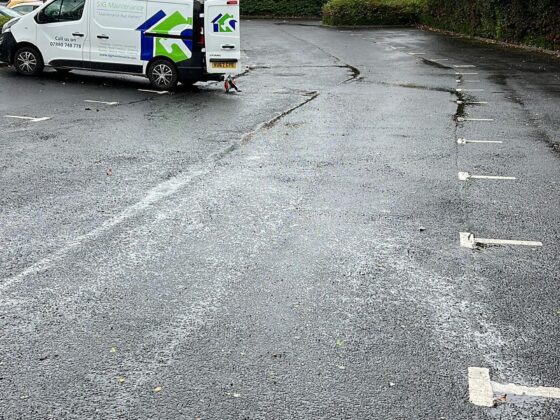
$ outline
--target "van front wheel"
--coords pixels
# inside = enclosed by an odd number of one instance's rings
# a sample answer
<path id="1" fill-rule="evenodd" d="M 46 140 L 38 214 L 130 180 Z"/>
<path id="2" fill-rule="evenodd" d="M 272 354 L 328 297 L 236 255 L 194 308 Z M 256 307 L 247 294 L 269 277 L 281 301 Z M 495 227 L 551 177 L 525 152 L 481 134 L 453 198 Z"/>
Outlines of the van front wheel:
<path id="1" fill-rule="evenodd" d="M 151 63 L 148 69 L 147 75 L 153 87 L 158 90 L 171 90 L 178 84 L 178 73 L 175 65 L 168 60 L 160 59 Z"/>
<path id="2" fill-rule="evenodd" d="M 16 52 L 14 58 L 14 64 L 16 71 L 20 74 L 28 76 L 35 76 L 41 73 L 44 67 L 43 60 L 40 53 L 35 48 L 31 47 L 20 47 Z"/>

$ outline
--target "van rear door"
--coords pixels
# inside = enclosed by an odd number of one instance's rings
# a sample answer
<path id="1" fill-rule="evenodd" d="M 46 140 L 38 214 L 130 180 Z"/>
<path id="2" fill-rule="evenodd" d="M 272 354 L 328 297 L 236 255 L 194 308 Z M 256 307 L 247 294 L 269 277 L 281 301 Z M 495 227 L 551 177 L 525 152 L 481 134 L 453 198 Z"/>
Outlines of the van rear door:
<path id="1" fill-rule="evenodd" d="M 206 0 L 204 7 L 204 17 L 205 25 L 204 29 L 206 54 L 206 67 L 208 73 L 213 73 L 232 74 L 240 72 L 240 30 L 239 19 L 240 13 L 238 0 Z"/>

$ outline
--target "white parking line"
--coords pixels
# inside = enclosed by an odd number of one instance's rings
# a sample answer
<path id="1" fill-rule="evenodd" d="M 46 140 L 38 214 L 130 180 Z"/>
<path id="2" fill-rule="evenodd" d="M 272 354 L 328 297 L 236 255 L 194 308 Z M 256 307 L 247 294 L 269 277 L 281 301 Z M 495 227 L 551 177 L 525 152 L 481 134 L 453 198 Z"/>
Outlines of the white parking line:
<path id="1" fill-rule="evenodd" d="M 474 249 L 476 246 L 476 244 L 497 245 L 529 246 L 534 247 L 539 247 L 543 246 L 543 243 L 538 241 L 512 240 L 493 239 L 483 238 L 475 238 L 474 234 L 469 232 L 460 232 L 460 246 L 466 248 Z"/>
<path id="2" fill-rule="evenodd" d="M 459 172 L 458 175 L 459 180 L 464 181 L 466 181 L 470 179 L 478 179 L 499 180 L 516 180 L 516 178 L 514 177 L 501 176 L 487 175 L 471 175 L 470 173 L 466 172 Z"/>
<path id="3" fill-rule="evenodd" d="M 458 117 L 457 120 L 459 122 L 491 122 L 495 121 L 494 119 L 484 118 L 470 118 Z"/>
<path id="4" fill-rule="evenodd" d="M 84 102 L 93 103 L 103 104 L 111 106 L 117 105 L 120 103 L 118 102 L 109 102 L 93 100 L 84 100 Z"/>
<path id="5" fill-rule="evenodd" d="M 36 118 L 36 117 L 16 116 L 10 115 L 6 115 L 3 117 L 10 118 L 21 119 L 30 121 L 31 122 L 39 122 L 46 121 L 51 119 L 51 117 L 42 117 Z"/>
<path id="6" fill-rule="evenodd" d="M 170 93 L 168 92 L 170 91 L 162 91 L 152 90 L 142 89 L 138 89 L 138 91 L 143 92 L 153 93 L 161 95 Z"/>
<path id="7" fill-rule="evenodd" d="M 490 380 L 489 369 L 473 367 L 468 367 L 469 396 L 470 402 L 478 406 L 492 407 L 494 405 L 493 400 L 493 393 Z"/>
<path id="8" fill-rule="evenodd" d="M 523 396 L 546 398 L 560 399 L 560 388 L 538 386 L 540 387 L 531 387 L 512 384 L 501 384 L 490 380 L 490 372 L 488 368 L 470 367 L 468 369 L 469 393 L 469 398 L 470 402 L 478 406 L 490 407 L 494 407 L 494 394 L 501 394 Z"/>
<path id="9" fill-rule="evenodd" d="M 471 143 L 478 144 L 503 144 L 503 142 L 502 141 L 498 141 L 478 140 L 469 140 L 462 138 L 457 139 L 457 141 L 458 144 L 463 145 Z"/>
<path id="10" fill-rule="evenodd" d="M 462 104 L 469 105 L 479 105 L 488 104 L 488 102 L 482 101 L 465 102 L 465 101 L 458 100 L 457 103 L 457 104 L 462 105 Z"/>

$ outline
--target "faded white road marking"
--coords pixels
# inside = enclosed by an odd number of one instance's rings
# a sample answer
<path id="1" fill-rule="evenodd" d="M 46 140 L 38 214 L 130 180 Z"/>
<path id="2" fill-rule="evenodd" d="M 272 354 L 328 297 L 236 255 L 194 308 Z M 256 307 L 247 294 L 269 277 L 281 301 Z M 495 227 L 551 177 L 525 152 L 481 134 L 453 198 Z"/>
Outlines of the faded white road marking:
<path id="1" fill-rule="evenodd" d="M 463 145 L 471 143 L 478 144 L 501 144 L 504 142 L 500 141 L 478 140 L 469 140 L 462 138 L 460 138 L 456 140 L 458 144 Z"/>
<path id="2" fill-rule="evenodd" d="M 108 102 L 104 101 L 90 100 L 84 100 L 84 102 L 92 103 L 96 103 L 103 104 L 111 106 L 117 105 L 120 103 L 118 102 Z"/>
<path id="3" fill-rule="evenodd" d="M 458 99 L 457 104 L 462 105 L 462 104 L 469 105 L 481 105 L 488 104 L 488 102 L 482 101 L 477 101 L 467 102 L 459 100 Z"/>
<path id="4" fill-rule="evenodd" d="M 437 62 L 442 61 L 449 61 L 449 59 L 429 59 L 427 60 Z"/>
<path id="5" fill-rule="evenodd" d="M 472 72 L 456 72 L 455 75 L 477 75 L 480 73 Z"/>
<path id="6" fill-rule="evenodd" d="M 468 370 L 469 392 L 469 398 L 470 402 L 478 406 L 492 407 L 494 405 L 493 400 L 493 393 L 490 380 L 489 369 L 473 367 L 469 367 Z"/>
<path id="7" fill-rule="evenodd" d="M 471 175 L 470 173 L 466 172 L 459 172 L 458 175 L 459 180 L 466 181 L 470 179 L 478 179 L 499 180 L 516 180 L 516 178 L 514 177 L 486 175 Z"/>
<path id="8" fill-rule="evenodd" d="M 168 92 L 170 91 L 160 91 L 154 90 L 142 89 L 138 89 L 138 91 L 143 92 L 153 93 L 161 95 L 170 93 Z"/>
<path id="9" fill-rule="evenodd" d="M 529 246 L 534 247 L 539 247 L 543 246 L 543 243 L 538 241 L 512 240 L 493 239 L 483 238 L 476 238 L 473 233 L 467 232 L 460 232 L 460 246 L 466 248 L 474 249 L 476 246 L 476 244 L 497 245 Z"/>
<path id="10" fill-rule="evenodd" d="M 560 399 L 560 388 L 548 387 L 531 387 L 523 386 L 512 384 L 503 384 L 492 382 L 492 387 L 495 392 L 501 394 L 511 394 L 521 396 L 526 396 L 547 398 L 551 398 Z"/>
<path id="11" fill-rule="evenodd" d="M 475 68 L 478 66 L 474 65 L 454 65 L 455 68 Z"/>
<path id="12" fill-rule="evenodd" d="M 51 117 L 38 117 L 40 118 L 34 117 L 18 116 L 8 115 L 3 116 L 7 118 L 21 119 L 26 120 L 32 122 L 39 122 L 46 121 L 51 119 Z"/>
<path id="13" fill-rule="evenodd" d="M 490 372 L 488 368 L 470 367 L 468 369 L 469 393 L 469 398 L 470 402 L 478 406 L 490 407 L 494 407 L 494 394 L 500 394 L 535 397 L 546 398 L 560 399 L 560 388 L 539 386 L 535 387 L 522 386 L 514 384 L 502 384 L 490 380 Z"/>
<path id="14" fill-rule="evenodd" d="M 51 268 L 58 262 L 65 258 L 69 253 L 86 242 L 97 238 L 121 223 L 136 216 L 148 208 L 181 190 L 195 179 L 208 174 L 214 169 L 216 162 L 229 153 L 246 144 L 261 130 L 266 129 L 272 124 L 285 116 L 307 104 L 319 96 L 319 92 L 309 92 L 309 96 L 302 102 L 282 112 L 271 119 L 260 124 L 253 130 L 242 135 L 240 140 L 232 143 L 220 151 L 212 154 L 202 164 L 194 165 L 190 173 L 184 173 L 161 183 L 148 191 L 145 197 L 138 202 L 124 209 L 113 218 L 105 221 L 99 226 L 89 232 L 79 236 L 68 242 L 61 248 L 49 255 L 36 262 L 21 272 L 11 277 L 0 279 L 0 292 L 25 279 L 27 276 L 43 272 Z"/>
<path id="15" fill-rule="evenodd" d="M 459 83 L 480 83 L 480 80 L 467 80 L 457 79 L 456 82 Z"/>
<path id="16" fill-rule="evenodd" d="M 458 116 L 457 121 L 462 122 L 470 122 L 468 121 L 475 122 L 491 122 L 495 121 L 494 119 L 484 118 L 469 118 L 459 117 Z"/>
<path id="17" fill-rule="evenodd" d="M 427 53 L 414 52 L 410 52 L 407 54 L 412 55 L 424 55 Z"/>
<path id="18" fill-rule="evenodd" d="M 459 88 L 455 90 L 458 92 L 484 92 L 484 90 L 482 89 L 465 89 Z"/>

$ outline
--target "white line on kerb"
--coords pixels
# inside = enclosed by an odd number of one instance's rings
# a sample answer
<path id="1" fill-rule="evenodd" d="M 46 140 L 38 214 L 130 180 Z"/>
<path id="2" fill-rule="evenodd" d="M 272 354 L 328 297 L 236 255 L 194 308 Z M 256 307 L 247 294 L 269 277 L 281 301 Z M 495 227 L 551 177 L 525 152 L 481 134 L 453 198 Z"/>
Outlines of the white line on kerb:
<path id="1" fill-rule="evenodd" d="M 503 144 L 503 142 L 501 141 L 478 140 L 468 140 L 463 138 L 459 138 L 458 137 L 457 142 L 459 145 L 463 145 L 472 143 L 477 144 Z"/>
<path id="2" fill-rule="evenodd" d="M 153 93 L 161 95 L 170 93 L 168 92 L 170 91 L 162 91 L 152 90 L 142 89 L 138 89 L 138 91 L 143 92 Z"/>
<path id="3" fill-rule="evenodd" d="M 118 102 L 108 102 L 104 101 L 90 100 L 84 100 L 84 102 L 92 103 L 96 103 L 103 104 L 111 106 L 117 105 L 120 103 Z"/>
<path id="4" fill-rule="evenodd" d="M 489 407 L 494 407 L 494 394 L 500 394 L 535 397 L 560 399 L 560 388 L 548 387 L 538 386 L 540 387 L 530 387 L 511 384 L 501 384 L 490 380 L 490 372 L 488 368 L 470 367 L 468 369 L 469 393 L 469 398 L 470 402 L 478 406 Z"/>
<path id="5" fill-rule="evenodd" d="M 38 118 L 34 117 L 16 116 L 10 115 L 6 115 L 3 117 L 10 118 L 21 119 L 30 121 L 31 122 L 40 122 L 49 120 L 52 117 L 42 117 Z"/>
<path id="6" fill-rule="evenodd" d="M 478 179 L 499 180 L 516 180 L 516 178 L 514 177 L 501 176 L 481 175 L 471 175 L 470 173 L 466 172 L 459 172 L 458 175 L 459 180 L 464 181 L 466 181 L 470 179 Z"/>
<path id="7" fill-rule="evenodd" d="M 473 233 L 467 232 L 460 232 L 460 246 L 466 248 L 474 249 L 476 246 L 476 244 L 497 245 L 527 246 L 535 247 L 539 247 L 543 246 L 543 243 L 538 241 L 512 240 L 493 239 L 483 238 L 476 238 Z"/>

